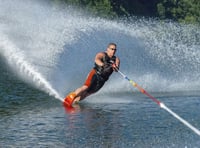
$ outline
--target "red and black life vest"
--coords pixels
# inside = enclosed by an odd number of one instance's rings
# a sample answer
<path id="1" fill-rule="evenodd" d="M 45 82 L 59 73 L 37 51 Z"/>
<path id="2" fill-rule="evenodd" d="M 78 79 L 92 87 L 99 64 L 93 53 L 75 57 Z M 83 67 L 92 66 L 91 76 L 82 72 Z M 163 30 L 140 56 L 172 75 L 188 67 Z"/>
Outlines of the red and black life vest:
<path id="1" fill-rule="evenodd" d="M 116 59 L 116 56 L 114 56 L 110 58 L 107 54 L 108 53 L 104 52 L 105 56 L 100 60 L 104 63 L 104 66 L 100 66 L 95 63 L 95 65 L 94 69 L 95 69 L 97 74 L 102 77 L 105 79 L 103 80 L 108 80 L 109 77 L 112 73 L 113 72 L 112 63 L 115 63 Z"/>

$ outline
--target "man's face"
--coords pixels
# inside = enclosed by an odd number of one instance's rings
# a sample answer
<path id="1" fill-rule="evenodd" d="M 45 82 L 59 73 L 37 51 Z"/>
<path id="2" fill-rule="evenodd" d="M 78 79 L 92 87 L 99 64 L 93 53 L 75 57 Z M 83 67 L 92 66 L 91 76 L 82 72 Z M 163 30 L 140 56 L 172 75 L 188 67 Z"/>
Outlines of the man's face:
<path id="1" fill-rule="evenodd" d="M 115 45 L 110 45 L 107 49 L 107 53 L 109 57 L 111 57 L 115 55 L 116 51 L 117 50 Z"/>

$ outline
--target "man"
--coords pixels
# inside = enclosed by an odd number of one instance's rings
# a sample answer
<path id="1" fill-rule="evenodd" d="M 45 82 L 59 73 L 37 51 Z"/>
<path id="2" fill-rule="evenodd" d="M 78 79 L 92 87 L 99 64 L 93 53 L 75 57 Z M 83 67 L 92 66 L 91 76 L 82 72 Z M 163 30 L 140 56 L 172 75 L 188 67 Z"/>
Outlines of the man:
<path id="1" fill-rule="evenodd" d="M 116 50 L 117 45 L 114 43 L 109 43 L 105 52 L 100 52 L 96 54 L 95 59 L 95 64 L 94 68 L 90 71 L 84 84 L 84 85 L 79 88 L 78 88 L 73 92 L 72 92 L 65 98 L 64 103 L 69 106 L 70 106 L 74 103 L 72 102 L 77 102 L 98 91 L 104 84 L 109 78 L 113 71 L 115 71 L 117 72 L 119 68 L 120 62 L 119 58 L 115 56 Z"/>

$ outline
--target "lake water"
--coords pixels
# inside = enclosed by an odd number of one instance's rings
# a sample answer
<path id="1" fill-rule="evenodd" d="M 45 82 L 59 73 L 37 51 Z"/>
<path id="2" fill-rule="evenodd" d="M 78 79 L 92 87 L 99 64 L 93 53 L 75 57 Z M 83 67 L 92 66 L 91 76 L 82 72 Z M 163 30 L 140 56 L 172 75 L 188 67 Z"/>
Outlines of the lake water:
<path id="1" fill-rule="evenodd" d="M 45 0 L 26 0 L 0 0 L 0 124 L 0 147 L 79 147 L 100 147 L 127 148 L 131 147 L 142 148 L 198 148 L 200 144 L 200 136 L 154 102 L 148 97 L 141 93 L 122 77 L 118 73 L 114 73 L 102 89 L 96 94 L 89 97 L 78 105 L 74 106 L 74 109 L 65 108 L 62 103 L 64 97 L 71 91 L 82 85 L 89 71 L 93 66 L 94 57 L 97 52 L 104 51 L 109 42 L 117 42 L 117 55 L 121 60 L 120 70 L 132 79 L 169 108 L 192 125 L 199 131 L 200 127 L 200 53 L 200 30 L 199 26 L 179 24 L 171 21 L 161 22 L 154 19 L 134 18 L 118 20 L 106 20 L 99 18 L 95 18 L 70 6 L 65 8 L 59 5 L 52 5 L 51 1 Z"/>
<path id="2" fill-rule="evenodd" d="M 124 93 L 113 95 L 98 95 L 92 96 L 78 105 L 75 105 L 75 109 L 71 110 L 64 107 L 61 102 L 36 89 L 33 88 L 17 79 L 16 76 L 9 72 L 1 66 L 1 78 L 0 109 L 0 130 L 0 146 L 3 147 L 120 147 L 144 147 L 156 147 L 160 148 L 173 147 L 186 147 L 190 148 L 199 147 L 200 143 L 200 137 L 164 110 L 158 106 L 147 97 L 144 96 L 137 93 Z M 200 118 L 199 114 L 200 96 L 199 92 L 190 92 L 186 93 L 178 92 L 177 93 L 153 94 L 157 97 L 175 112 L 195 126 L 200 128 Z"/>

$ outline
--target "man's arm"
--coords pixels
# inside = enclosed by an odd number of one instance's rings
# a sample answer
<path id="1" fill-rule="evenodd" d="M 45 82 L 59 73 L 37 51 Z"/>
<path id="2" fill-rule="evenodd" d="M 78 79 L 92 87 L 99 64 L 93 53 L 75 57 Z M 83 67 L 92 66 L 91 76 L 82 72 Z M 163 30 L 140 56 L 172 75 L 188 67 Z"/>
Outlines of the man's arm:
<path id="1" fill-rule="evenodd" d="M 120 60 L 117 56 L 116 58 L 115 64 L 119 69 L 120 64 Z"/>
<path id="2" fill-rule="evenodd" d="M 95 63 L 100 66 L 104 66 L 104 62 L 103 64 L 102 59 L 104 57 L 104 53 L 100 52 L 101 53 L 97 53 L 97 55 L 95 57 Z"/>
<path id="3" fill-rule="evenodd" d="M 120 64 L 120 60 L 117 56 L 115 61 L 116 62 L 112 64 L 113 70 L 117 72 L 119 69 Z"/>

